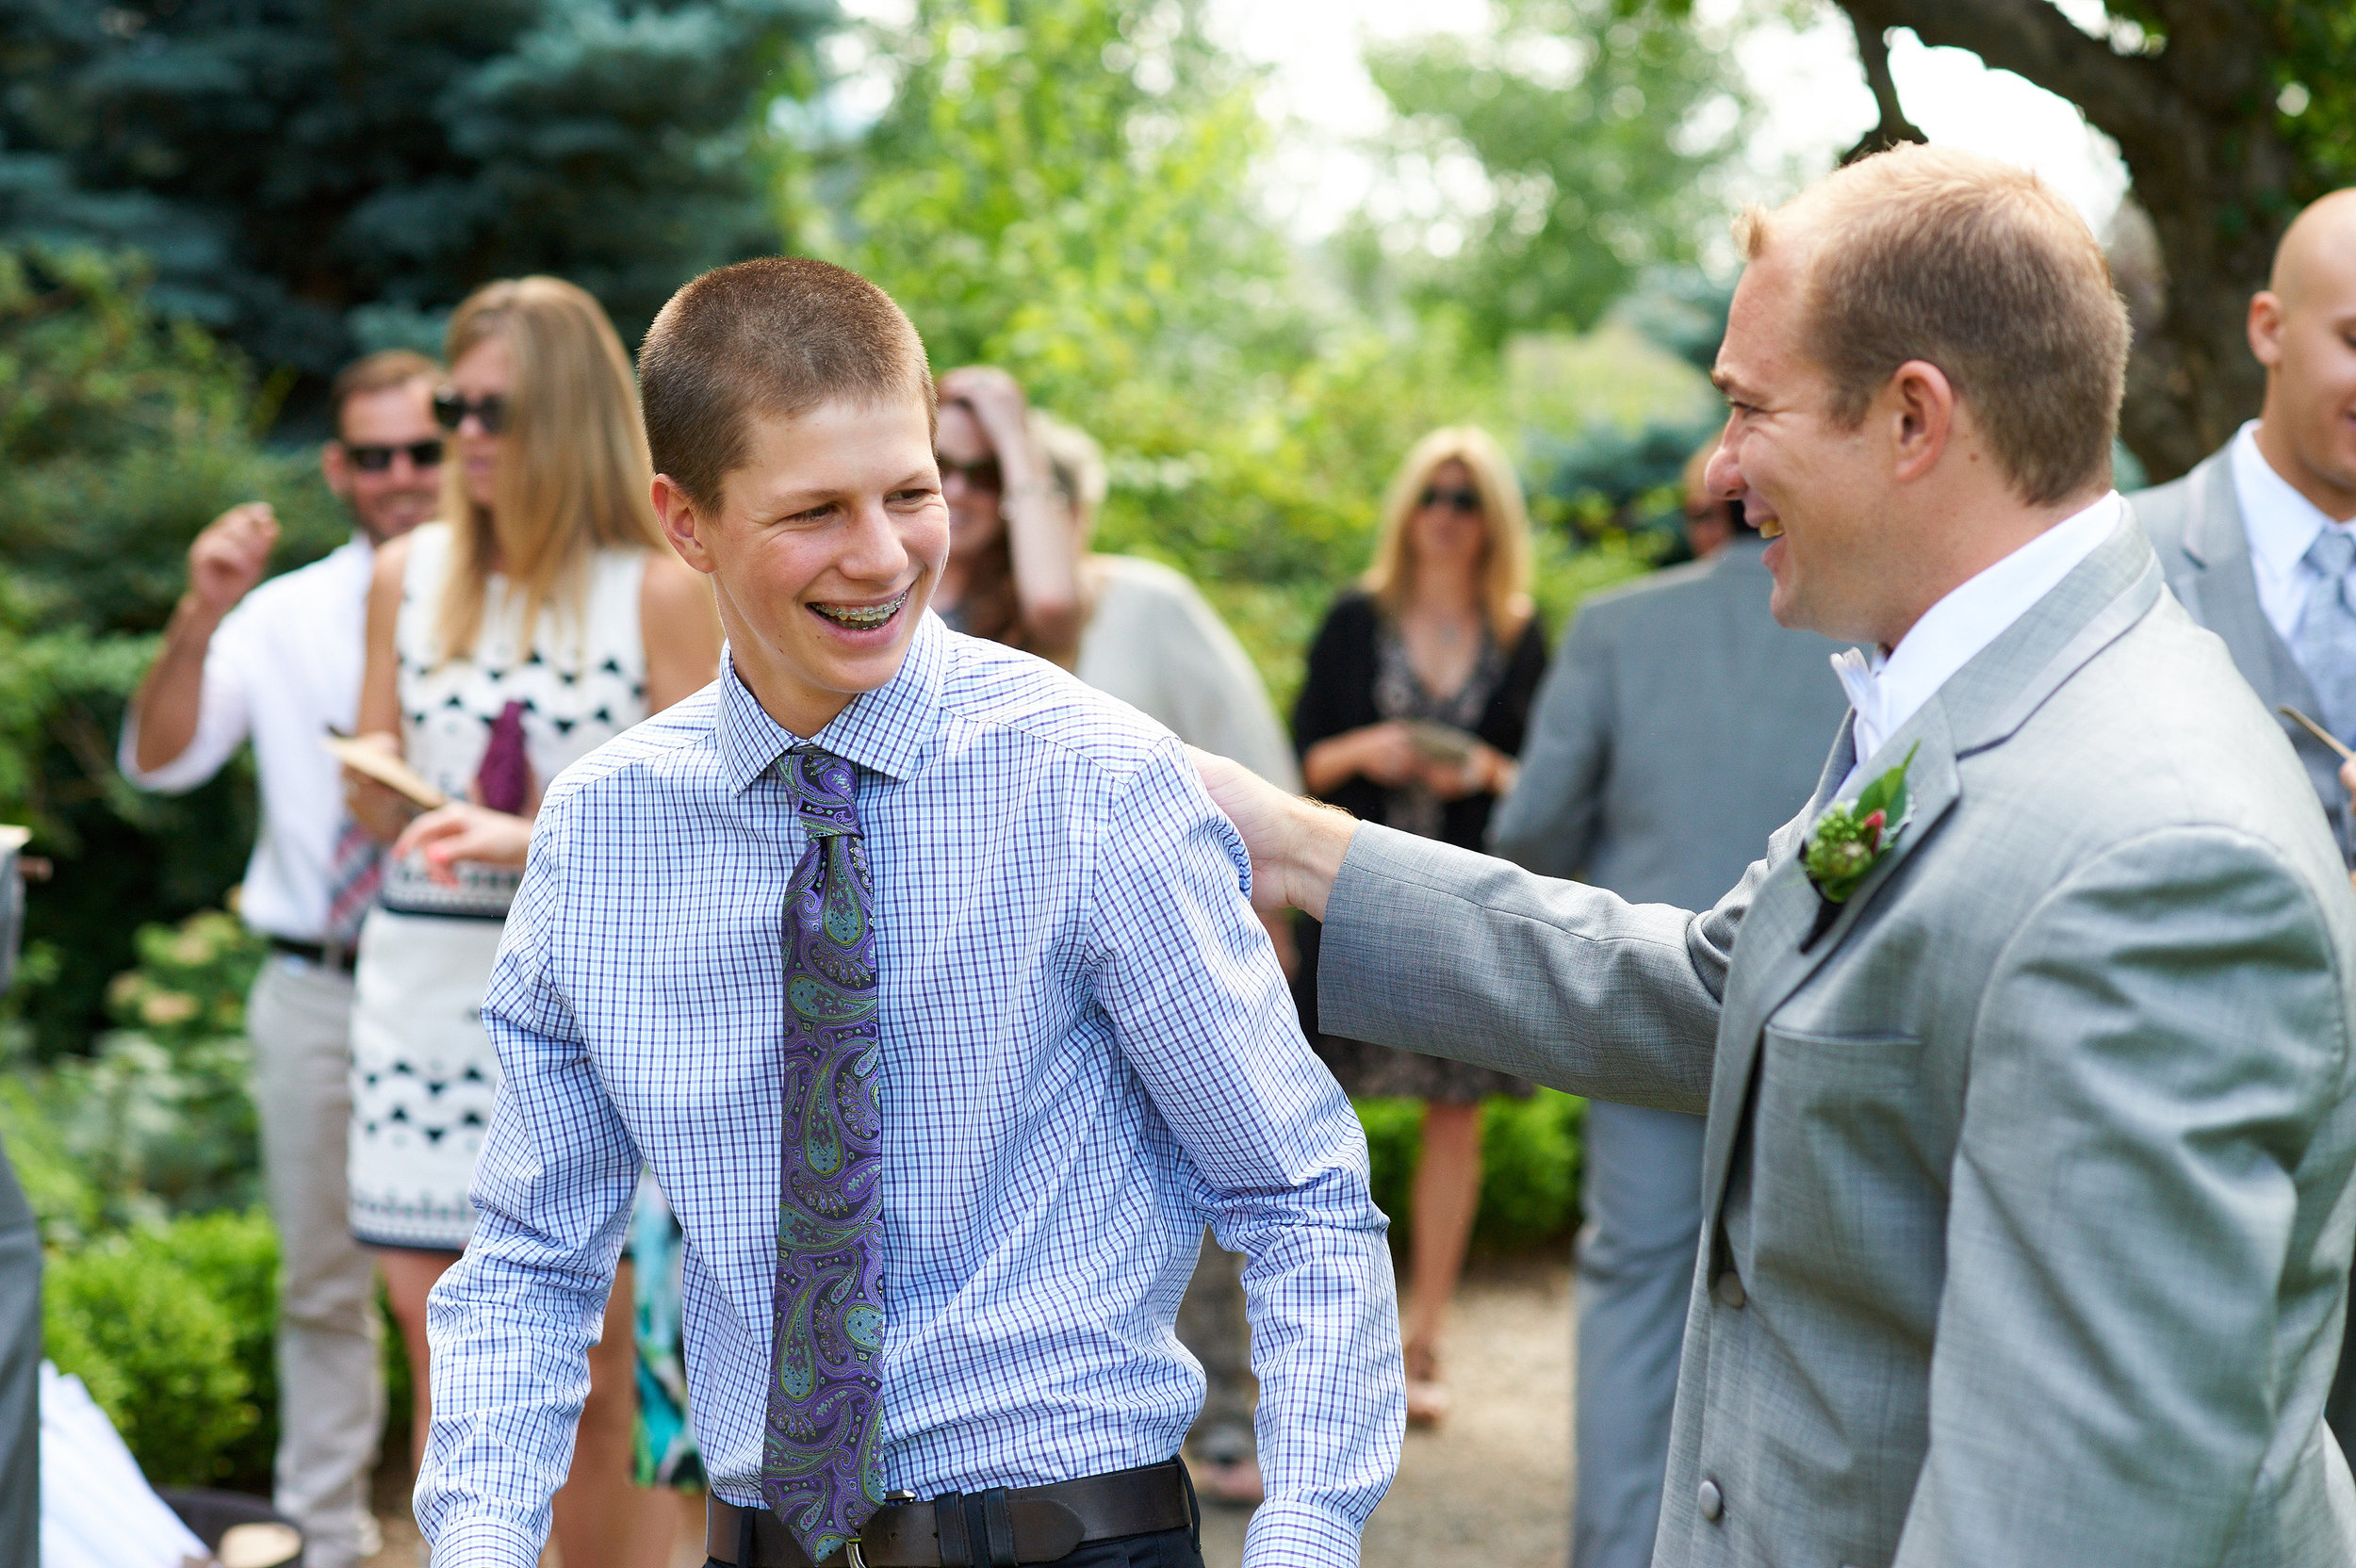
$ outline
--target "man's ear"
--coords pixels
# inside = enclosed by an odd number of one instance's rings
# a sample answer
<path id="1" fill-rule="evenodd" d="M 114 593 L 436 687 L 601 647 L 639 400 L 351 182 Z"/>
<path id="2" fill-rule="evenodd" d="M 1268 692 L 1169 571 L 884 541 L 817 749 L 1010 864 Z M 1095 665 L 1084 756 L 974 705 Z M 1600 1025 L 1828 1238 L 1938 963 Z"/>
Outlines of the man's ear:
<path id="1" fill-rule="evenodd" d="M 1899 366 L 1884 391 L 1888 416 L 1894 418 L 1896 468 L 1893 477 L 1903 483 L 1924 476 L 1936 466 L 1955 433 L 1958 402 L 1951 383 L 1939 366 L 1915 359 Z"/>
<path id="2" fill-rule="evenodd" d="M 2270 290 L 2261 290 L 2252 296 L 2248 312 L 2247 332 L 2252 354 L 2262 366 L 2270 370 L 2278 367 L 2282 357 L 2283 309 L 2280 297 Z"/>
<path id="3" fill-rule="evenodd" d="M 708 520 L 691 496 L 666 474 L 657 474 L 652 481 L 651 500 L 663 531 L 680 559 L 696 570 L 710 576 L 716 570 L 716 563 L 705 536 Z"/>
<path id="4" fill-rule="evenodd" d="M 320 454 L 321 472 L 331 493 L 340 500 L 350 500 L 351 482 L 348 458 L 339 441 L 331 439 L 322 444 Z"/>

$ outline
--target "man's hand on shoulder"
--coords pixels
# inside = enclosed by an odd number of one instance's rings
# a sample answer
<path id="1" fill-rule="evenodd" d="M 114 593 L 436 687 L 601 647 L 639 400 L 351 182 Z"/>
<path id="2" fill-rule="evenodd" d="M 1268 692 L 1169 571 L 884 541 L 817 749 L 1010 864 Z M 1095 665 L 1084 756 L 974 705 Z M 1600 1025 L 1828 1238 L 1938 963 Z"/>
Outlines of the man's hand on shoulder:
<path id="1" fill-rule="evenodd" d="M 232 507 L 205 528 L 189 547 L 189 608 L 216 622 L 259 582 L 279 535 L 279 527 L 270 503 L 256 501 Z"/>
<path id="2" fill-rule="evenodd" d="M 1297 907 L 1320 920 L 1358 824 L 1347 811 L 1283 792 L 1235 761 L 1190 746 L 1186 750 L 1213 800 L 1242 835 L 1252 864 L 1254 906 L 1263 910 Z"/>

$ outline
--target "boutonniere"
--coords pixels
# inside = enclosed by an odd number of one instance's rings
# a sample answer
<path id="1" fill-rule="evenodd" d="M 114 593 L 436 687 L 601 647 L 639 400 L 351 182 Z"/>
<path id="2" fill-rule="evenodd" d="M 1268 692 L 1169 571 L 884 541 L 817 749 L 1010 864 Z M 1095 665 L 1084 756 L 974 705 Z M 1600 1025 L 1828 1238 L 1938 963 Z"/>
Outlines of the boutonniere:
<path id="1" fill-rule="evenodd" d="M 1803 847 L 1803 861 L 1808 877 L 1827 905 L 1838 906 L 1851 897 L 1884 856 L 1890 852 L 1911 819 L 1912 802 L 1906 776 L 1919 746 L 1919 741 L 1898 765 L 1866 784 L 1854 800 L 1834 802 L 1818 816 Z"/>

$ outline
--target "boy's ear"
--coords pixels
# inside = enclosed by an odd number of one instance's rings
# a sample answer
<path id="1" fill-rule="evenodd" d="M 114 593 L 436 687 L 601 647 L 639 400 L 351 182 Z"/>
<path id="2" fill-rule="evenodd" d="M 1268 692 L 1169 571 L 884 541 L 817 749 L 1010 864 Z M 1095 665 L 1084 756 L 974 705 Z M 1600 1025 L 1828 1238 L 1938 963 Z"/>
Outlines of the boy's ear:
<path id="1" fill-rule="evenodd" d="M 709 521 L 691 496 L 666 474 L 655 475 L 651 489 L 651 501 L 663 532 L 683 562 L 708 576 L 716 570 L 716 563 L 705 535 Z"/>

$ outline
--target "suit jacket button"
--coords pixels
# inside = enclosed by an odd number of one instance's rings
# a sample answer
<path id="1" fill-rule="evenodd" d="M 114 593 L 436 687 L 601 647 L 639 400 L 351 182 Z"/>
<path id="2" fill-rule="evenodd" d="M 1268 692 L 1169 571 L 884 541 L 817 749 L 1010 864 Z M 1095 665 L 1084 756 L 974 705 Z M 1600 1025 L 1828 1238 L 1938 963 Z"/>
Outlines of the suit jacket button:
<path id="1" fill-rule="evenodd" d="M 1746 1293 L 1738 1273 L 1731 1268 L 1719 1274 L 1714 1283 L 1714 1295 L 1723 1304 L 1732 1309 L 1742 1309 L 1746 1303 Z"/>
<path id="2" fill-rule="evenodd" d="M 1704 1479 L 1697 1488 L 1697 1504 L 1699 1511 L 1705 1521 L 1714 1523 L 1719 1522 L 1724 1511 L 1723 1497 L 1719 1487 L 1713 1480 Z"/>

